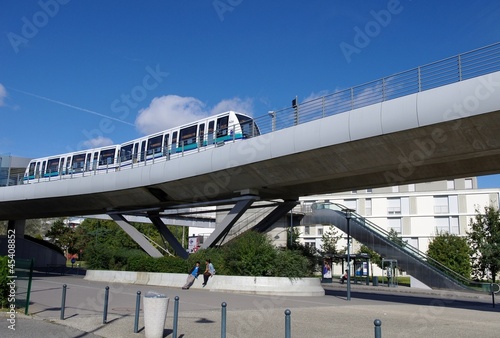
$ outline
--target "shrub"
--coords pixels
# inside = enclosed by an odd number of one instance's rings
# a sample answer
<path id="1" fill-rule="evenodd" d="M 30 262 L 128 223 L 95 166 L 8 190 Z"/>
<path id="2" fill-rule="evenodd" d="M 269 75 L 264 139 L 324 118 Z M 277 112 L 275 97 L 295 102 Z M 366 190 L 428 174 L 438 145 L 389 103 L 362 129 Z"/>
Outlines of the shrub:
<path id="1" fill-rule="evenodd" d="M 9 285 L 6 284 L 11 280 L 8 280 L 7 276 L 9 275 L 8 272 L 8 257 L 4 256 L 0 256 L 0 304 L 2 309 L 8 305 L 8 298 L 10 290 Z"/>

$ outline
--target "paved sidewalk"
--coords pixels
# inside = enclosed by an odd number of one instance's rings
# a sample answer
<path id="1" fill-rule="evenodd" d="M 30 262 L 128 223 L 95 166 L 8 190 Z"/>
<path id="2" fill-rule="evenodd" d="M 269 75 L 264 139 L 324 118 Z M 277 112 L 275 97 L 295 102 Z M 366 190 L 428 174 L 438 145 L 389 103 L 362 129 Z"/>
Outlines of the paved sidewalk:
<path id="1" fill-rule="evenodd" d="M 493 308 L 490 295 L 428 290 L 418 290 L 401 287 L 395 288 L 352 285 L 351 301 L 346 301 L 346 285 L 333 284 L 325 286 L 325 297 L 275 297 L 232 293 L 210 292 L 210 285 L 200 290 L 185 290 L 161 287 L 85 281 L 81 276 L 35 276 L 33 282 L 29 317 L 18 314 L 16 332 L 7 329 L 8 324 L 5 320 L 0 330 L 0 337 L 145 337 L 142 298 L 138 333 L 134 333 L 134 316 L 137 291 L 145 295 L 149 290 L 166 294 L 170 299 L 164 333 L 164 337 L 172 337 L 174 297 L 179 295 L 178 337 L 217 337 L 221 335 L 221 303 L 227 302 L 226 337 L 268 337 L 285 336 L 285 309 L 291 309 L 291 337 L 333 337 L 337 336 L 360 337 L 374 337 L 374 319 L 382 320 L 382 337 L 414 337 L 418 336 L 435 337 L 496 337 L 500 336 L 500 305 Z M 107 284 L 110 288 L 107 323 L 103 324 L 103 307 L 104 291 Z M 60 309 L 63 283 L 67 285 L 65 319 L 60 319 Z"/>

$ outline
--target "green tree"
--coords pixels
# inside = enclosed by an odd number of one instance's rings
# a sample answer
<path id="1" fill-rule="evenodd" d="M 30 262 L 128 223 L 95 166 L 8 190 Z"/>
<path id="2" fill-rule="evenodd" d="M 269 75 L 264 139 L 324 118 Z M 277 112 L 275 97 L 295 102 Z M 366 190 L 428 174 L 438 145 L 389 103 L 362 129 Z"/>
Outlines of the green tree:
<path id="1" fill-rule="evenodd" d="M 407 244 L 401 237 L 399 233 L 393 228 L 391 228 L 388 234 L 387 238 L 396 244 L 402 247 L 405 247 Z"/>
<path id="2" fill-rule="evenodd" d="M 267 235 L 252 231 L 248 231 L 239 236 L 236 241 L 232 241 L 225 246 L 227 267 L 229 271 L 236 275 L 251 276 L 272 276 L 275 260 L 277 253 L 276 249 L 271 242 Z"/>
<path id="3" fill-rule="evenodd" d="M 486 206 L 483 215 L 477 208 L 475 218 L 471 220 L 469 225 L 470 230 L 467 234 L 467 243 L 469 244 L 472 263 L 472 271 L 474 278 L 483 279 L 490 278 L 495 282 L 497 274 L 500 268 L 500 211 L 492 206 Z"/>
<path id="4" fill-rule="evenodd" d="M 445 232 L 441 232 L 429 243 L 427 255 L 452 270 L 468 279 L 471 277 L 470 251 L 466 238 Z"/>
<path id="5" fill-rule="evenodd" d="M 336 247 L 338 242 L 342 237 L 342 235 L 338 234 L 338 230 L 332 225 L 330 225 L 328 230 L 323 233 L 322 238 L 322 253 L 327 254 L 338 254 L 339 252 Z"/>
<path id="6" fill-rule="evenodd" d="M 69 252 L 75 252 L 75 243 L 77 242 L 77 238 L 74 229 L 67 227 L 64 223 L 62 219 L 58 219 L 53 222 L 52 226 L 46 234 L 46 237 L 48 237 L 50 242 L 56 245 L 60 248 Z"/>

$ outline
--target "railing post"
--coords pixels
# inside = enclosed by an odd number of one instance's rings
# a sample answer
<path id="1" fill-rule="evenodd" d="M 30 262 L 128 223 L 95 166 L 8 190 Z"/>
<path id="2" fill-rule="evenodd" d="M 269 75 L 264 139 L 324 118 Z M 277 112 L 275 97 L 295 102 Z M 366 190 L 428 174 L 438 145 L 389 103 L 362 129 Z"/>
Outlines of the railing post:
<path id="1" fill-rule="evenodd" d="M 459 81 L 462 81 L 462 69 L 461 60 L 461 56 L 459 53 L 458 57 L 457 62 L 458 60 L 458 69 Z"/>
<path id="2" fill-rule="evenodd" d="M 178 318 L 178 317 L 179 297 L 177 295 L 174 299 L 174 308 L 173 327 L 173 331 L 172 335 L 173 337 L 177 337 Z"/>
<path id="3" fill-rule="evenodd" d="M 374 325 L 375 325 L 374 329 L 375 333 L 375 338 L 381 338 L 381 321 L 379 319 L 375 319 L 377 320 L 374 320 Z"/>
<path id="4" fill-rule="evenodd" d="M 228 303 L 224 302 L 220 305 L 222 306 L 221 313 L 221 338 L 225 338 L 226 336 L 226 310 L 227 304 Z"/>
<path id="5" fill-rule="evenodd" d="M 140 308 L 140 301 L 141 291 L 137 291 L 136 302 L 135 314 L 134 327 L 134 333 L 138 333 L 139 314 Z"/>
<path id="6" fill-rule="evenodd" d="M 103 324 L 106 324 L 107 320 L 108 303 L 109 295 L 109 286 L 106 286 L 105 289 L 104 307 L 103 314 Z"/>
<path id="7" fill-rule="evenodd" d="M 66 293 L 67 285 L 65 284 L 64 283 L 62 291 L 61 308 L 60 319 L 63 320 L 64 320 L 65 304 L 66 297 Z"/>
<path id="8" fill-rule="evenodd" d="M 291 317 L 290 319 L 291 311 L 288 309 L 286 309 L 284 313 L 285 313 L 285 338 L 291 338 Z"/>

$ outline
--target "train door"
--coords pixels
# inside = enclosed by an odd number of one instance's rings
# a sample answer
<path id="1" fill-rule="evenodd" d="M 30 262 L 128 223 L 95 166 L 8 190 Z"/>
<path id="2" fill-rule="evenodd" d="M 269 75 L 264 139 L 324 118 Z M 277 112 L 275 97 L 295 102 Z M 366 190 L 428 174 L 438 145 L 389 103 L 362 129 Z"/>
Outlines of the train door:
<path id="1" fill-rule="evenodd" d="M 43 177 L 45 176 L 46 166 L 46 162 L 45 159 L 42 163 L 41 170 L 41 175 L 39 176 Z"/>
<path id="2" fill-rule="evenodd" d="M 163 150 L 164 156 L 166 156 L 168 160 L 169 158 L 169 153 L 170 155 L 169 148 L 169 134 L 165 134 L 164 139 Z"/>
<path id="3" fill-rule="evenodd" d="M 141 162 L 145 160 L 146 148 L 146 142 L 144 139 L 141 143 L 140 150 L 139 149 L 140 153 L 140 160 Z"/>
<path id="4" fill-rule="evenodd" d="M 216 137 L 217 142 L 226 140 L 228 135 L 228 130 L 229 116 L 222 116 L 224 117 L 220 117 L 217 119 L 216 132 L 217 136 Z"/>
<path id="5" fill-rule="evenodd" d="M 86 155 L 84 171 L 90 171 L 91 169 L 91 153 L 87 153 Z"/>
<path id="6" fill-rule="evenodd" d="M 204 143 L 204 139 L 205 123 L 200 123 L 198 129 L 198 147 L 201 147 L 205 145 Z"/>
<path id="7" fill-rule="evenodd" d="M 214 139 L 215 121 L 210 121 L 208 125 L 208 129 L 207 142 L 208 145 L 214 143 Z"/>
<path id="8" fill-rule="evenodd" d="M 172 154 L 176 154 L 177 150 L 177 138 L 178 132 L 176 131 L 173 133 L 171 147 L 171 152 Z"/>
<path id="9" fill-rule="evenodd" d="M 138 158 L 138 154 L 139 148 L 138 150 L 139 145 L 138 147 L 138 142 L 137 142 L 134 144 L 133 151 L 132 155 L 133 163 L 136 163 Z"/>
<path id="10" fill-rule="evenodd" d="M 71 156 L 68 156 L 66 159 L 65 175 L 66 174 L 70 174 L 71 172 Z"/>
<path id="11" fill-rule="evenodd" d="M 97 151 L 93 153 L 92 164 L 92 168 L 95 172 L 96 171 L 98 163 L 98 153 Z"/>

